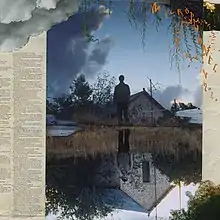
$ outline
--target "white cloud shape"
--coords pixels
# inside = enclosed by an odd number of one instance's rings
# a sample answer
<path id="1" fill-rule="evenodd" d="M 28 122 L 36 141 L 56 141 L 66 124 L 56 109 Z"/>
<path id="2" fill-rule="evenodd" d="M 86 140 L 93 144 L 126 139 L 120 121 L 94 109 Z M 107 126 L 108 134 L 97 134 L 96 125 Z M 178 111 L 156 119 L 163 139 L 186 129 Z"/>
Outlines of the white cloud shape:
<path id="1" fill-rule="evenodd" d="M 29 37 L 38 35 L 45 31 L 47 31 L 55 24 L 59 23 L 68 19 L 72 15 L 78 11 L 80 0 L 1 0 L 0 3 L 0 51 L 6 52 L 10 52 L 18 49 L 24 46 L 28 41 Z"/>

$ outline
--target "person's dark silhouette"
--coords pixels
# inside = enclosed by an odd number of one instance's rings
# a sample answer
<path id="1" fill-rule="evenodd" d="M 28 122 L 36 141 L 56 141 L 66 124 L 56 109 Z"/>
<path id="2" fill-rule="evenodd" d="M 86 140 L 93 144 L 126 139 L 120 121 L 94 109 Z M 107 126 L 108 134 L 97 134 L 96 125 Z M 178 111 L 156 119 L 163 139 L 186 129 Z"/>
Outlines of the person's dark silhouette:
<path id="1" fill-rule="evenodd" d="M 130 147 L 129 142 L 130 130 L 127 129 L 123 130 L 119 130 L 118 137 L 118 153 L 117 155 L 118 167 L 121 174 L 120 177 L 125 183 L 128 179 L 127 175 L 129 174 L 129 173 L 131 165 L 130 156 Z"/>
<path id="2" fill-rule="evenodd" d="M 125 84 L 124 81 L 124 77 L 125 76 L 121 75 L 119 77 L 119 84 L 115 87 L 114 94 L 114 102 L 116 103 L 117 107 L 118 124 L 119 122 L 120 124 L 123 120 L 124 119 L 126 123 L 127 122 L 129 121 L 128 114 L 128 105 L 130 97 L 130 89 L 129 85 Z"/>
<path id="3" fill-rule="evenodd" d="M 130 150 L 129 140 L 130 134 L 130 130 L 128 129 L 122 129 L 124 130 L 119 130 L 118 137 L 118 153 L 128 153 Z"/>

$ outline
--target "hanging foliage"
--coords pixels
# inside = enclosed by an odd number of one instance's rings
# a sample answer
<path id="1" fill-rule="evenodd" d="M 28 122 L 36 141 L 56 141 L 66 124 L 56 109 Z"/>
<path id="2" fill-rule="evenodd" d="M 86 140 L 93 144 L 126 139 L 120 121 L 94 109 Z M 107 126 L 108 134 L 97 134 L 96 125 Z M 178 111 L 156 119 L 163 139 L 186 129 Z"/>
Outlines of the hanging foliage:
<path id="1" fill-rule="evenodd" d="M 163 19 L 171 18 L 171 22 L 169 29 L 173 37 L 172 43 L 170 47 L 170 54 L 171 68 L 175 67 L 180 74 L 181 70 L 181 63 L 187 59 L 191 62 L 197 62 L 202 63 L 203 58 L 202 53 L 202 39 L 203 31 L 212 30 L 220 30 L 220 5 L 212 4 L 198 0 L 170 0 L 170 4 L 160 4 L 156 1 L 142 0 L 138 1 L 134 0 L 129 0 L 127 7 L 122 10 L 122 13 L 126 13 L 131 26 L 135 28 L 140 33 L 144 51 L 147 43 L 147 29 L 150 24 L 152 24 L 152 13 L 153 15 L 153 24 L 158 31 L 162 24 Z M 110 15 L 112 10 L 116 3 L 111 0 L 83 0 L 81 6 L 81 10 L 87 11 L 91 9 L 92 6 L 96 6 L 105 5 L 106 9 L 106 13 Z M 90 33 L 86 26 L 86 15 L 85 18 L 84 32 L 87 39 L 92 42 L 98 41 L 91 32 Z M 195 51 L 191 49 L 195 47 Z"/>
<path id="2" fill-rule="evenodd" d="M 210 24 L 210 28 L 204 28 L 205 32 L 207 30 L 215 30 L 220 31 L 220 4 L 212 4 L 208 2 L 204 2 L 204 20 L 205 20 Z"/>

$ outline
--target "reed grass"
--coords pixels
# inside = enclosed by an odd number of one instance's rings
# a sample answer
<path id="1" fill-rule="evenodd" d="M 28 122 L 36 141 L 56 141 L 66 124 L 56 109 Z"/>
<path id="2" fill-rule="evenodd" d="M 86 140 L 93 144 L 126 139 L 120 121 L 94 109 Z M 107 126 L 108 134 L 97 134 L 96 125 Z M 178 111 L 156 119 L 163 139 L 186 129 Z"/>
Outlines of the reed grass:
<path id="1" fill-rule="evenodd" d="M 164 154 L 169 154 L 176 155 L 183 146 L 187 146 L 186 151 L 197 151 L 202 152 L 202 129 L 200 128 L 188 129 L 190 128 L 168 127 L 131 127 L 130 130 L 130 135 L 129 139 L 131 152 L 153 152 Z M 95 155 L 100 154 L 109 154 L 117 152 L 118 144 L 118 129 L 115 127 L 93 126 L 89 126 L 83 131 L 78 132 L 68 137 L 51 137 L 47 136 L 46 147 L 47 145 L 47 158 L 50 159 L 55 158 L 57 159 L 65 157 Z"/>

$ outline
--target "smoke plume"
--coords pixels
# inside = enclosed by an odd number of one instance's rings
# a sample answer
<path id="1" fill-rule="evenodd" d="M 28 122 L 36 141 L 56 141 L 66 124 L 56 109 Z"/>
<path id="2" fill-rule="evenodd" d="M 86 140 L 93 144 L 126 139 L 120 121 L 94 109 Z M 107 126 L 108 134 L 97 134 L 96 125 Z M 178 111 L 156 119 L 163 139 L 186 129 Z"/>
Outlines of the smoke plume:
<path id="1" fill-rule="evenodd" d="M 167 87 L 163 90 L 157 90 L 154 94 L 154 98 L 165 107 L 165 108 L 170 109 L 172 103 L 174 99 L 178 100 L 186 104 L 191 103 L 197 107 L 201 107 L 202 103 L 202 87 L 200 84 L 196 89 L 195 91 L 191 91 L 188 89 L 184 88 L 180 86 L 171 86 Z"/>

